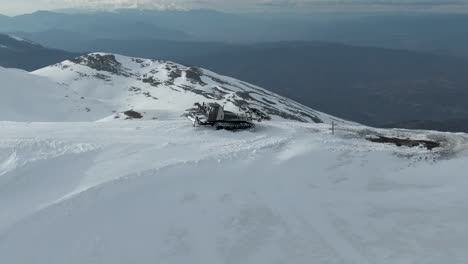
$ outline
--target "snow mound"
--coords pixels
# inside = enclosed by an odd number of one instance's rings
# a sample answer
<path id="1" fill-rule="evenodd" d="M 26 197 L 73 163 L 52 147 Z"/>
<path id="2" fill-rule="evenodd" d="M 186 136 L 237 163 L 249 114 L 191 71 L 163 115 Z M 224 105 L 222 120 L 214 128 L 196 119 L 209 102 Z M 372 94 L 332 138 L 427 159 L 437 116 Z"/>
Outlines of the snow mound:
<path id="1" fill-rule="evenodd" d="M 7 69 L 0 67 L 1 92 L 0 101 L 0 120 L 7 121 L 29 122 L 34 121 L 89 121 L 96 120 L 95 115 L 108 115 L 109 111 L 104 108 L 102 103 L 95 100 L 82 97 L 70 89 L 65 85 L 61 85 L 51 81 L 48 78 L 37 76 L 21 70 L 11 69 Z M 89 106 L 94 109 L 95 113 L 91 114 Z"/>

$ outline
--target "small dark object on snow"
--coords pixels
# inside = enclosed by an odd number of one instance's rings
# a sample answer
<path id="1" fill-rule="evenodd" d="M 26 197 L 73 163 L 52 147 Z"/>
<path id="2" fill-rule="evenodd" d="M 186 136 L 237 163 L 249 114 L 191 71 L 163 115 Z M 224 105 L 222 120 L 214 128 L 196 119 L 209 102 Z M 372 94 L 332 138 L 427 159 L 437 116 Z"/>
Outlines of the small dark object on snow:
<path id="1" fill-rule="evenodd" d="M 129 110 L 123 113 L 129 117 L 127 118 L 125 119 L 139 119 L 143 118 L 142 114 L 133 110 Z"/>
<path id="2" fill-rule="evenodd" d="M 213 126 L 218 130 L 222 129 L 229 130 L 235 130 L 250 129 L 255 127 L 254 123 L 252 123 L 252 116 L 245 114 L 237 114 L 224 110 L 224 107 L 217 103 L 201 104 L 197 103 L 194 105 L 198 108 L 193 109 L 187 114 L 187 118 L 192 121 L 194 126 Z"/>
<path id="3" fill-rule="evenodd" d="M 393 138 L 381 136 L 377 137 L 379 138 L 367 138 L 368 141 L 379 143 L 389 143 L 394 144 L 398 146 L 417 147 L 422 146 L 427 149 L 431 150 L 435 148 L 440 147 L 441 144 L 437 142 L 424 140 L 417 140 L 407 139 Z"/>

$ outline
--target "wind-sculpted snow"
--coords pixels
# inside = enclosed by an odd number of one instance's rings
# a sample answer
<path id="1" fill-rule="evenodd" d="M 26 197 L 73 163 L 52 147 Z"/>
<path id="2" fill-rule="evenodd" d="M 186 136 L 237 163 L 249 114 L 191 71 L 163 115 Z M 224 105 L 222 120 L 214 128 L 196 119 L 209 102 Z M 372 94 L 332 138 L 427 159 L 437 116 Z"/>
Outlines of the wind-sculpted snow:
<path id="1" fill-rule="evenodd" d="M 46 139 L 35 139 L 33 137 L 17 139 L 2 139 L 0 143 L 0 208 L 4 209 L 0 211 L 0 232 L 12 224 L 20 220 L 24 217 L 38 210 L 45 205 L 58 196 L 64 195 L 72 191 L 74 186 L 79 178 L 85 171 L 92 161 L 96 147 L 90 144 L 83 143 L 68 143 L 61 141 Z M 14 199 L 22 196 L 19 192 L 28 195 L 20 199 Z"/>
<path id="2" fill-rule="evenodd" d="M 468 214 L 468 180 L 464 172 L 468 169 L 467 135 L 463 134 L 399 130 L 380 130 L 356 126 L 338 126 L 333 136 L 329 125 L 274 121 L 259 124 L 255 132 L 240 132 L 218 131 L 192 127 L 182 120 L 162 121 L 139 121 L 70 123 L 22 123 L 0 122 L 0 263 L 31 264 L 75 264 L 160 263 L 171 264 L 204 263 L 208 264 L 255 263 L 387 264 L 400 263 L 463 263 L 467 260 L 468 228 L 466 221 Z M 431 151 L 369 142 L 365 137 L 374 134 L 440 141 L 442 146 Z"/>
<path id="3" fill-rule="evenodd" d="M 299 121 L 303 122 L 328 123 L 334 122 L 344 123 L 345 121 L 314 110 L 288 99 L 256 86 L 231 78 L 219 75 L 210 71 L 195 67 L 188 67 L 171 62 L 126 57 L 118 55 L 101 53 L 93 53 L 72 60 L 63 62 L 34 72 L 34 74 L 45 76 L 68 87 L 85 98 L 99 100 L 109 108 L 108 116 L 112 115 L 112 111 L 119 113 L 127 110 L 172 112 L 172 116 L 180 116 L 196 102 L 217 102 L 223 105 L 229 110 L 238 112 L 240 108 L 247 106 L 257 108 L 269 114 L 275 119 Z M 94 109 L 89 106 L 91 113 Z M 99 116 L 99 120 L 106 116 Z"/>

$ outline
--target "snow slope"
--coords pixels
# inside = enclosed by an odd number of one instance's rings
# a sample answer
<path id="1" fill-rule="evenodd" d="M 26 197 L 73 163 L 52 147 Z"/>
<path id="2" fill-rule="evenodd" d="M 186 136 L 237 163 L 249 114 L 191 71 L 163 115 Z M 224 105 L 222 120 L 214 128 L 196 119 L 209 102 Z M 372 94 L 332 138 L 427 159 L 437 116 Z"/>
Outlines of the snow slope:
<path id="1" fill-rule="evenodd" d="M 91 100 L 84 98 L 64 86 L 51 81 L 47 78 L 37 76 L 21 70 L 11 69 L 7 69 L 0 67 L 0 90 L 1 94 L 0 99 L 0 120 L 5 121 L 18 121 L 22 122 L 39 121 L 80 121 L 95 120 L 95 116 L 93 116 L 87 111 L 87 107 L 92 107 L 95 111 L 101 115 L 106 115 L 108 112 L 99 101 Z"/>
<path id="2" fill-rule="evenodd" d="M 75 264 L 160 263 L 170 264 L 203 263 L 212 264 L 233 263 L 352 263 L 356 264 L 433 263 L 466 263 L 468 238 L 468 193 L 466 135 L 419 131 L 382 130 L 373 132 L 440 140 L 444 145 L 433 152 L 372 143 L 363 139 L 363 135 L 371 133 L 367 127 L 339 126 L 336 135 L 331 135 L 328 125 L 293 122 L 270 122 L 260 124 L 255 132 L 228 132 L 192 127 L 183 120 L 167 121 L 140 121 L 69 123 L 22 123 L 0 122 L 0 251 L 0 263 Z"/>
<path id="3" fill-rule="evenodd" d="M 331 123 L 332 121 L 344 123 L 345 121 L 314 110 L 261 88 L 244 82 L 195 67 L 188 67 L 171 62 L 134 58 L 111 54 L 99 53 L 94 53 L 64 62 L 34 72 L 34 74 L 47 77 L 63 85 L 84 97 L 98 100 L 109 109 L 109 117 L 113 112 L 123 112 L 131 109 L 141 112 L 147 112 L 152 114 L 154 118 L 172 118 L 179 117 L 196 102 L 217 102 L 224 105 L 228 110 L 237 111 L 243 106 L 255 107 L 268 113 L 276 120 L 294 120 L 304 122 L 320 122 Z M 97 119 L 106 117 L 97 115 Z"/>

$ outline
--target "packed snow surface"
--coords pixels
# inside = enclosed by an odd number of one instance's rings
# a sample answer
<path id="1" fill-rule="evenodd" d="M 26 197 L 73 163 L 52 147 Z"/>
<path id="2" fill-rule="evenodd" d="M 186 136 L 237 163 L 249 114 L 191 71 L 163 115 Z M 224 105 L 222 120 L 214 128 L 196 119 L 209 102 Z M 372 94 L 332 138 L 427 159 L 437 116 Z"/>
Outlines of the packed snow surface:
<path id="1" fill-rule="evenodd" d="M 64 123 L 30 123 L 0 122 L 0 263 L 31 264 L 95 263 L 106 264 L 129 263 L 156 263 L 175 264 L 198 263 L 214 264 L 227 263 L 321 263 L 388 264 L 401 263 L 466 263 L 468 239 L 468 192 L 466 135 L 419 131 L 378 130 L 357 126 L 338 126 L 335 135 L 330 134 L 330 125 L 276 121 L 259 124 L 254 132 L 232 132 L 193 127 L 185 120 L 143 121 Z M 372 133 L 437 140 L 444 144 L 433 151 L 368 142 L 363 137 Z"/>

